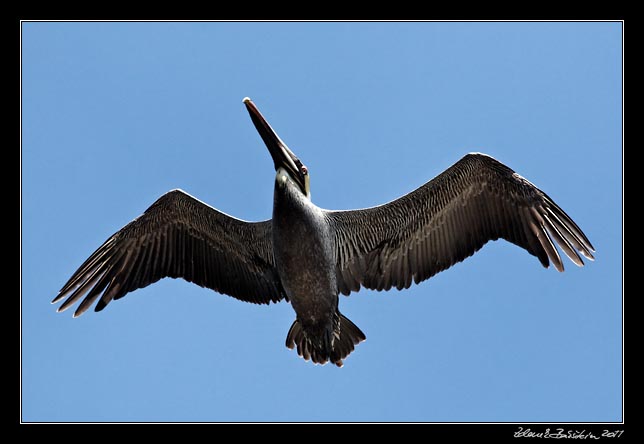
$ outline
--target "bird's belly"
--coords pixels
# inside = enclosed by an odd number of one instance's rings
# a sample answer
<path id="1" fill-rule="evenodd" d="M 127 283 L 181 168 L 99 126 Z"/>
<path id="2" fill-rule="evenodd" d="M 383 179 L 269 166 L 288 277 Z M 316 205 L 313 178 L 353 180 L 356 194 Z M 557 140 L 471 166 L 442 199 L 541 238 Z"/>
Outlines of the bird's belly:
<path id="1" fill-rule="evenodd" d="M 320 322 L 326 323 L 331 320 L 337 308 L 338 298 L 337 294 L 332 289 L 329 280 L 315 272 L 314 270 L 310 270 L 299 273 L 291 274 L 282 279 L 283 286 L 299 319 L 305 324 L 316 324 Z"/>
<path id="2" fill-rule="evenodd" d="M 311 225 L 301 224 L 290 229 L 278 228 L 274 231 L 274 250 L 277 269 L 284 289 L 300 321 L 305 325 L 325 324 L 332 321 L 338 305 L 338 293 L 335 272 L 335 264 L 332 258 L 332 251 L 327 239 L 316 230 L 310 229 Z"/>

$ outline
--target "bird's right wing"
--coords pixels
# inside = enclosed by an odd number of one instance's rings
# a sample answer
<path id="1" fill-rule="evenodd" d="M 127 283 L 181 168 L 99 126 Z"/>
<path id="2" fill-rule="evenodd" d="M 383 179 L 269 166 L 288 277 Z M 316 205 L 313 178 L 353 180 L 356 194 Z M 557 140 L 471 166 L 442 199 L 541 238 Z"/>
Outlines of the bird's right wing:
<path id="1" fill-rule="evenodd" d="M 551 260 L 559 271 L 563 271 L 563 264 L 554 243 L 558 244 L 573 262 L 581 266 L 583 262 L 577 251 L 587 258 L 593 260 L 591 243 L 571 218 L 547 195 L 511 169 L 489 156 L 476 153 L 466 156 L 435 178 L 411 193 L 381 206 L 358 210 L 325 212 L 332 229 L 337 260 L 338 290 L 347 295 L 363 286 L 370 289 L 383 290 L 408 288 L 412 282 L 418 283 L 470 256 L 491 240 L 503 238 L 525 249 L 547 267 Z"/>
<path id="2" fill-rule="evenodd" d="M 267 304 L 280 301 L 285 296 L 275 269 L 271 237 L 271 221 L 252 223 L 233 218 L 211 207 L 180 190 L 173 190 L 162 196 L 141 215 L 113 235 L 86 260 L 63 287 L 52 303 L 68 297 L 57 311 L 64 311 L 87 293 L 73 315 L 78 316 L 88 309 L 100 295 L 94 311 L 101 311 L 111 300 L 121 298 L 131 291 L 144 287 L 165 277 L 180 278 L 248 302 Z"/>

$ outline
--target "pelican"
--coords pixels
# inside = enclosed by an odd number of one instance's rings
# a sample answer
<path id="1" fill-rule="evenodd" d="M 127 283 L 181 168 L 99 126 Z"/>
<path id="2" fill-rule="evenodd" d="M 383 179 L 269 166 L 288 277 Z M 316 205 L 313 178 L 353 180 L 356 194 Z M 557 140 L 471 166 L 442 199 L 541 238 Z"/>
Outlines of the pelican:
<path id="1" fill-rule="evenodd" d="M 311 202 L 309 170 L 280 138 L 250 99 L 243 98 L 252 121 L 272 157 L 276 171 L 272 219 L 259 222 L 247 222 L 225 214 L 178 189 L 167 192 L 139 216 L 107 239 L 74 273 L 51 303 L 67 298 L 56 310 L 62 312 L 84 297 L 74 312 L 76 318 L 97 302 L 94 311 L 102 311 L 110 302 L 166 277 L 179 278 L 246 302 L 265 304 L 285 300 L 291 303 L 296 315 L 286 339 L 286 346 L 305 359 L 320 364 L 331 362 L 341 368 L 344 360 L 366 336 L 360 329 L 339 311 L 339 293 L 347 295 L 363 287 L 374 290 L 405 289 L 427 279 L 472 255 L 489 241 L 502 238 L 526 250 L 547 268 L 551 261 L 558 272 L 565 269 L 555 243 L 577 266 L 583 266 L 582 256 L 593 261 L 594 247 L 576 223 L 543 191 L 502 163 L 485 154 L 469 153 L 441 174 L 410 193 L 388 203 L 371 208 L 343 211 L 324 210 Z"/>

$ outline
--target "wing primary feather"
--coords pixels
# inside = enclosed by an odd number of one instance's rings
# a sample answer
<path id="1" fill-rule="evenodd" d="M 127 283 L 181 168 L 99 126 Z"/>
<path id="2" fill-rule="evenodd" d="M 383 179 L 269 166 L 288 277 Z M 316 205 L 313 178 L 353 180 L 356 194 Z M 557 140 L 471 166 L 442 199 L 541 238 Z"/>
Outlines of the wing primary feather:
<path id="1" fill-rule="evenodd" d="M 567 218 L 561 219 L 561 212 L 555 212 L 550 206 L 546 206 L 546 210 L 552 221 L 557 227 L 562 234 L 583 256 L 592 261 L 594 257 L 592 253 L 593 249 L 589 242 L 578 235 L 581 233 L 572 226 Z"/>
<path id="2" fill-rule="evenodd" d="M 549 220 L 556 226 L 559 231 L 573 247 L 577 250 L 581 252 L 585 255 L 591 253 L 588 251 L 584 252 L 582 251 L 587 250 L 585 246 L 557 215 L 556 215 L 549 206 L 545 207 L 546 214 Z"/>
<path id="3" fill-rule="evenodd" d="M 80 275 L 75 279 L 81 283 L 81 284 L 58 309 L 58 311 L 64 311 L 81 298 L 92 286 L 96 287 L 107 271 L 112 269 L 114 265 L 118 262 L 124 251 L 118 249 L 117 244 L 113 244 L 102 256 L 102 262 L 95 264 L 95 268 L 92 270 L 86 270 L 84 275 Z"/>
<path id="4" fill-rule="evenodd" d="M 577 253 L 574 248 L 560 231 L 552 220 L 551 220 L 545 212 L 542 216 L 546 223 L 546 227 L 551 235 L 564 252 L 575 264 L 579 266 L 583 266 L 584 264 L 582 260 Z"/>
<path id="5" fill-rule="evenodd" d="M 522 207 L 520 211 L 521 211 L 523 215 L 522 219 L 526 227 L 526 235 L 530 240 L 530 244 L 532 249 L 532 253 L 537 257 L 543 266 L 543 267 L 548 268 L 550 264 L 549 257 L 540 240 L 540 231 L 535 222 L 529 207 Z"/>
<path id="6" fill-rule="evenodd" d="M 141 270 L 143 267 L 146 251 L 144 248 L 141 252 L 141 241 L 129 245 L 132 255 L 128 262 L 127 267 L 124 271 L 127 275 L 123 280 L 125 288 L 140 288 L 144 282 L 140 278 Z"/>
<path id="7" fill-rule="evenodd" d="M 69 297 L 57 310 L 59 312 L 65 311 L 68 308 L 87 292 L 89 288 L 96 284 L 96 283 L 102 276 L 104 272 L 98 265 L 96 268 L 91 271 L 91 273 L 83 283 L 77 287 Z M 67 294 L 62 294 L 53 302 L 55 302 Z"/>
<path id="8" fill-rule="evenodd" d="M 114 298 L 118 299 L 127 293 L 130 274 L 127 268 L 129 265 L 129 259 L 133 254 L 131 250 L 127 248 L 123 248 L 116 259 L 113 260 L 112 277 L 104 291 L 95 308 L 96 312 L 103 310 Z"/>
<path id="9" fill-rule="evenodd" d="M 590 242 L 586 236 L 574 221 L 568 216 L 566 212 L 562 209 L 551 199 L 544 193 L 542 191 L 543 198 L 552 211 L 557 215 L 559 219 L 563 221 L 571 232 L 573 232 L 580 242 L 582 242 L 586 248 L 590 252 L 594 252 L 595 249 Z M 593 260 L 592 255 L 587 259 Z M 583 255 L 583 250 L 581 250 Z"/>
<path id="10" fill-rule="evenodd" d="M 73 317 L 77 317 L 84 313 L 91 304 L 100 294 L 106 287 L 111 279 L 110 272 L 113 266 L 108 266 L 103 274 L 102 274 L 100 279 L 95 285 L 89 292 L 85 298 L 81 303 L 74 313 Z"/>
<path id="11" fill-rule="evenodd" d="M 84 262 L 72 276 L 68 282 L 63 286 L 56 297 L 52 301 L 52 303 L 56 303 L 63 298 L 74 288 L 81 284 L 85 276 L 95 268 L 102 262 L 105 255 L 111 253 L 113 238 L 113 236 L 100 247 Z"/>
<path id="12" fill-rule="evenodd" d="M 546 230 L 543 219 L 539 213 L 534 207 L 530 207 L 530 211 L 538 224 L 534 224 L 534 232 L 545 251 L 555 267 L 559 272 L 563 272 L 564 268 L 561 259 Z"/>

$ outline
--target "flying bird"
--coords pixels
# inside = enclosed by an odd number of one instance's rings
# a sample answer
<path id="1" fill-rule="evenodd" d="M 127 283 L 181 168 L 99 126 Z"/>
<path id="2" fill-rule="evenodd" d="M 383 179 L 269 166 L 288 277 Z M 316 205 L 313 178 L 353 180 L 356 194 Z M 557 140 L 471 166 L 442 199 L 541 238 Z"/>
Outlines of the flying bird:
<path id="1" fill-rule="evenodd" d="M 111 236 L 79 267 L 51 303 L 66 299 L 57 311 L 64 311 L 83 298 L 74 313 L 74 317 L 81 315 L 96 302 L 94 311 L 102 311 L 110 302 L 166 277 L 179 278 L 247 302 L 262 304 L 287 300 L 297 315 L 286 337 L 286 345 L 305 359 L 321 364 L 330 362 L 342 367 L 343 361 L 366 336 L 360 329 L 339 311 L 339 293 L 347 295 L 363 287 L 376 290 L 405 289 L 427 279 L 472 255 L 490 240 L 504 239 L 524 249 L 548 268 L 550 261 L 559 272 L 565 269 L 555 244 L 578 266 L 583 266 L 582 256 L 593 261 L 594 247 L 576 223 L 544 192 L 500 162 L 485 154 L 469 153 L 445 171 L 417 189 L 391 202 L 371 208 L 343 211 L 324 210 L 311 202 L 309 170 L 279 137 L 249 97 L 244 102 L 251 119 L 272 157 L 276 171 L 272 220 L 247 222 L 223 213 L 178 189 L 167 192 L 138 217 Z"/>

